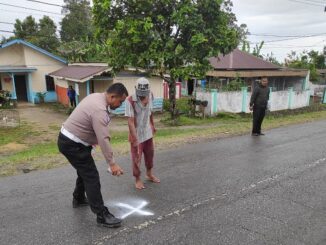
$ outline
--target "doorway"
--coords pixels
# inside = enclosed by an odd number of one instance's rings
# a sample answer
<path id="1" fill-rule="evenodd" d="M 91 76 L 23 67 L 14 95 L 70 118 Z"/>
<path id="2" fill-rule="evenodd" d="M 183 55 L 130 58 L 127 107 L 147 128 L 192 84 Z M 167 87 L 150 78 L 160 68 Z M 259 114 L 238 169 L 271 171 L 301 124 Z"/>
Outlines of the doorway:
<path id="1" fill-rule="evenodd" d="M 189 97 L 190 96 L 192 96 L 194 91 L 194 83 L 195 83 L 194 79 L 189 79 L 187 83 L 187 88 Z"/>
<path id="2" fill-rule="evenodd" d="M 14 75 L 15 83 L 15 87 L 17 99 L 17 101 L 28 101 L 27 91 L 26 76 L 24 75 Z"/>

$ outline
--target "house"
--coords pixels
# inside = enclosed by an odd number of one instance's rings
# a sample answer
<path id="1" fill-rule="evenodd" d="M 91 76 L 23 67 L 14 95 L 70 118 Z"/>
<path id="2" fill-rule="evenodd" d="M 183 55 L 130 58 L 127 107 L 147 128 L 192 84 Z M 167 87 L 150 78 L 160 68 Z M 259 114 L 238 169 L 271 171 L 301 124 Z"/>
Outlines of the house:
<path id="1" fill-rule="evenodd" d="M 195 91 L 197 100 L 204 100 L 208 103 L 205 109 L 205 114 L 210 115 L 214 115 L 220 112 L 245 113 L 250 113 L 249 104 L 251 93 L 262 77 L 267 77 L 269 81 L 269 86 L 271 90 L 270 97 L 270 110 L 274 111 L 301 108 L 309 105 L 311 93 L 309 89 L 309 70 L 283 68 L 247 53 L 237 49 L 227 55 L 223 56 L 213 57 L 209 59 L 211 66 L 214 68 L 206 74 L 206 79 L 197 81 L 195 79 L 183 82 L 185 91 L 191 94 Z M 241 81 L 240 86 L 234 91 L 229 91 L 228 86 L 234 80 Z"/>
<path id="2" fill-rule="evenodd" d="M 38 93 L 45 93 L 45 102 L 53 102 L 57 100 L 53 78 L 48 75 L 50 73 L 63 67 L 67 64 L 66 60 L 57 56 L 30 43 L 20 39 L 15 39 L 0 46 L 0 90 L 5 90 L 10 91 L 13 100 L 30 102 L 31 103 L 39 103 L 39 98 Z"/>
<path id="3" fill-rule="evenodd" d="M 235 49 L 234 51 L 224 56 L 213 57 L 209 59 L 211 65 L 214 69 L 207 73 L 207 86 L 209 87 L 221 89 L 233 80 L 237 78 L 241 78 L 245 85 L 251 90 L 254 88 L 261 77 L 267 77 L 269 80 L 269 85 L 273 91 L 283 91 L 292 88 L 296 91 L 306 90 L 308 88 L 309 78 L 309 71 L 302 69 L 293 69 L 281 67 L 242 51 Z"/>
<path id="4" fill-rule="evenodd" d="M 236 49 L 225 56 L 221 55 L 217 57 L 212 57 L 208 59 L 213 69 L 207 72 L 206 79 L 201 80 L 191 79 L 187 81 L 182 81 L 182 95 L 186 96 L 189 95 L 193 95 L 194 90 L 211 89 L 225 90 L 232 80 L 239 79 L 242 81 L 244 86 L 247 86 L 249 91 L 256 86 L 261 77 L 267 77 L 269 80 L 269 85 L 273 91 L 283 91 L 292 88 L 296 91 L 300 91 L 308 89 L 309 85 L 309 71 L 302 69 L 293 69 L 281 67 L 242 51 Z"/>
<path id="5" fill-rule="evenodd" d="M 74 63 L 48 74 L 55 79 L 55 85 L 58 101 L 65 105 L 69 104 L 67 93 L 68 87 L 71 86 L 75 89 L 77 94 L 76 102 L 78 103 L 89 94 L 99 92 L 104 92 L 111 84 L 120 82 L 125 85 L 129 93 L 130 94 L 134 93 L 136 81 L 138 78 L 148 75 L 141 72 L 136 72 L 134 68 L 127 69 L 115 75 L 112 74 L 111 69 L 106 63 Z M 163 82 L 162 78 L 156 76 L 148 77 L 155 100 L 154 101 L 154 108 L 157 110 L 161 110 L 163 105 Z M 124 104 L 122 107 L 116 110 L 117 115 L 124 112 Z"/>

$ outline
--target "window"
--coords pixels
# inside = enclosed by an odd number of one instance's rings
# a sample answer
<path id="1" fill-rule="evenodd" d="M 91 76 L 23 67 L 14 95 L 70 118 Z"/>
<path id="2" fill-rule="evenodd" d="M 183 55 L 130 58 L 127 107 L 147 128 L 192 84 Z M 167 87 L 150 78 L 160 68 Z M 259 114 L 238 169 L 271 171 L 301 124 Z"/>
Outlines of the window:
<path id="1" fill-rule="evenodd" d="M 55 87 L 54 78 L 50 76 L 46 75 L 45 77 L 46 81 L 46 87 L 47 91 L 55 91 Z"/>

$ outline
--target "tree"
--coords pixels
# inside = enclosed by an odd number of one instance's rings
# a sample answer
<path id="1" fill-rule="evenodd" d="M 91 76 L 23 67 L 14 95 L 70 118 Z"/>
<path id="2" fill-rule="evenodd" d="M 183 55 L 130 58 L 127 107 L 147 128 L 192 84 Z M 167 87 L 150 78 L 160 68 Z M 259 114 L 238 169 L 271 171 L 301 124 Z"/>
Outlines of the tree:
<path id="1" fill-rule="evenodd" d="M 66 42 L 61 44 L 61 45 L 58 49 L 59 53 L 66 58 L 70 62 L 84 62 L 85 60 L 85 55 L 87 51 L 86 49 L 86 45 L 84 42 L 80 41 L 73 41 L 69 42 Z"/>
<path id="2" fill-rule="evenodd" d="M 60 34 L 62 42 L 80 41 L 93 36 L 92 30 L 91 15 L 91 11 L 90 2 L 86 0 L 64 0 L 65 5 L 64 6 L 62 12 L 66 16 L 62 19 L 61 23 L 61 29 Z"/>
<path id="3" fill-rule="evenodd" d="M 282 65 L 276 58 L 273 53 L 272 51 L 271 53 L 266 55 L 265 57 L 264 55 L 264 59 L 269 62 L 279 66 L 283 66 Z"/>
<path id="4" fill-rule="evenodd" d="M 285 65 L 288 67 L 292 68 L 305 69 L 309 69 L 310 71 L 310 80 L 313 81 L 317 81 L 319 80 L 319 76 L 317 70 L 318 69 L 323 69 L 321 68 L 325 65 L 321 65 L 318 57 L 320 56 L 318 52 L 319 51 L 309 51 L 311 52 L 304 51 L 298 55 L 296 51 L 291 51 L 285 60 Z M 320 55 L 323 56 L 323 54 Z"/>
<path id="5" fill-rule="evenodd" d="M 244 82 L 241 78 L 239 73 L 236 73 L 236 77 L 229 82 L 223 89 L 222 87 L 223 91 L 241 91 L 242 87 L 246 86 Z"/>
<path id="6" fill-rule="evenodd" d="M 7 41 L 17 38 L 26 40 L 27 41 L 50 52 L 56 52 L 57 49 L 60 43 L 57 37 L 56 32 L 56 26 L 54 22 L 50 17 L 46 16 L 39 20 L 39 23 L 35 21 L 35 19 L 31 16 L 27 16 L 23 21 L 16 19 L 15 27 L 14 32 L 14 36 L 7 39 Z"/>
<path id="7" fill-rule="evenodd" d="M 261 53 L 262 47 L 263 49 L 264 42 L 263 40 L 260 44 L 256 44 L 256 45 L 253 50 L 252 54 L 257 57 L 262 58 L 263 58 L 262 54 Z"/>
<path id="8" fill-rule="evenodd" d="M 263 55 L 261 53 L 262 47 L 263 49 L 264 41 L 262 41 L 258 44 L 254 45 L 256 46 L 254 47 L 252 53 L 251 50 L 250 42 L 246 40 L 245 39 L 242 43 L 242 51 L 249 53 L 257 57 L 262 58 L 263 58 Z"/>
<path id="9" fill-rule="evenodd" d="M 63 56 L 70 62 L 102 62 L 106 61 L 106 56 L 105 45 L 93 40 L 94 41 L 90 41 L 87 39 L 84 41 L 73 41 L 60 44 L 62 45 L 58 48 L 58 52 Z"/>
<path id="10" fill-rule="evenodd" d="M 34 18 L 32 16 L 28 16 L 22 21 L 18 19 L 17 18 L 14 27 L 14 33 L 16 38 L 23 39 L 34 44 L 38 43 L 37 42 L 38 30 L 38 25 Z"/>
<path id="11" fill-rule="evenodd" d="M 188 0 L 183 1 L 175 0 L 146 0 L 140 1 L 118 0 L 114 1 L 106 0 L 94 0 L 93 13 L 96 27 L 97 37 L 106 40 L 108 53 L 107 54 L 109 64 L 115 72 L 127 65 L 144 68 L 153 73 L 159 74 L 169 85 L 171 118 L 175 121 L 177 115 L 175 95 L 175 89 L 176 81 L 181 77 L 187 79 L 191 75 L 202 79 L 211 67 L 207 58 L 230 52 L 238 46 L 240 34 L 235 23 L 235 17 L 230 8 L 232 4 L 231 1 L 211 0 L 192 1 Z"/>
<path id="12" fill-rule="evenodd" d="M 57 52 L 57 48 L 59 47 L 60 43 L 57 37 L 56 32 L 57 28 L 54 22 L 50 17 L 46 16 L 43 17 L 43 18 L 39 20 L 39 29 L 37 34 L 38 36 L 38 41 L 37 39 L 38 46 L 50 52 Z"/>
<path id="13" fill-rule="evenodd" d="M 250 33 L 246 24 L 242 24 L 238 27 L 239 37 L 240 41 L 242 42 L 247 41 L 247 35 L 251 34 Z"/>
<path id="14" fill-rule="evenodd" d="M 308 54 L 309 58 L 311 59 L 311 63 L 313 63 L 315 65 L 316 69 L 324 69 L 326 68 L 325 57 L 325 56 L 322 51 L 320 54 L 318 51 L 311 50 Z"/>

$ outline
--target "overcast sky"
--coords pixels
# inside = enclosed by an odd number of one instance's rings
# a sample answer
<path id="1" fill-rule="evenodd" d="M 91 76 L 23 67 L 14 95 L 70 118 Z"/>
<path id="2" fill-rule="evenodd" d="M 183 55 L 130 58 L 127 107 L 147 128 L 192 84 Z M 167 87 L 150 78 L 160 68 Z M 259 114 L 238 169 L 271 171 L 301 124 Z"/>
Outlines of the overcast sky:
<path id="1" fill-rule="evenodd" d="M 233 10 L 237 17 L 239 24 L 246 23 L 252 35 L 248 37 L 249 41 L 256 43 L 265 39 L 266 43 L 263 49 L 263 55 L 272 52 L 281 62 L 291 50 L 299 51 L 315 49 L 321 51 L 326 43 L 326 12 L 324 12 L 326 4 L 326 0 L 233 0 L 234 5 Z M 58 25 L 62 16 L 60 15 L 61 11 L 60 7 L 45 5 L 24 0 L 0 0 L 0 22 L 5 22 L 14 23 L 16 18 L 23 19 L 29 15 L 33 15 L 35 19 L 39 19 L 45 14 L 49 15 Z M 23 7 L 39 9 L 39 10 L 52 12 L 54 13 L 45 13 L 14 7 L 1 5 L 1 3 L 16 5 Z M 12 31 L 14 25 L 0 23 L 0 31 L 6 30 Z M 63 0 L 39 0 L 41 1 L 56 4 L 63 4 Z M 12 34 L 0 32 L 0 34 L 7 37 Z M 274 35 L 280 37 L 258 36 L 255 35 Z M 312 36 L 314 37 L 298 38 L 298 36 Z M 291 39 L 293 40 L 279 41 L 283 39 Z"/>

